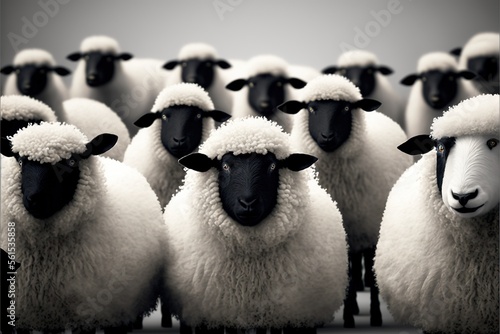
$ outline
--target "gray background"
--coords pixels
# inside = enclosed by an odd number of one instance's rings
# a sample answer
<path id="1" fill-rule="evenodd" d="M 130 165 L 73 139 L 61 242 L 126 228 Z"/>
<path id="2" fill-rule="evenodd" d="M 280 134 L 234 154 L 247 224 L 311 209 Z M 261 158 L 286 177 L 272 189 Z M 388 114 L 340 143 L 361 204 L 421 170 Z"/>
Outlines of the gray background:
<path id="1" fill-rule="evenodd" d="M 212 44 L 223 58 L 247 59 L 260 53 L 271 53 L 283 57 L 291 63 L 306 64 L 320 69 L 337 61 L 343 43 L 375 52 L 383 63 L 392 67 L 396 71 L 390 78 L 402 95 L 408 94 L 409 89 L 397 83 L 405 75 L 415 71 L 417 59 L 424 53 L 439 50 L 446 51 L 463 44 L 478 31 L 499 31 L 499 0 L 493 0 L 334 0 L 141 0 L 1 0 L 1 52 L 0 65 L 10 64 L 16 51 L 8 37 L 16 35 L 26 39 L 17 48 L 44 48 L 52 53 L 60 65 L 73 69 L 75 65 L 65 59 L 65 55 L 78 50 L 81 39 L 94 34 L 106 34 L 114 37 L 120 42 L 122 49 L 141 57 L 152 57 L 167 60 L 175 58 L 180 47 L 186 43 L 200 41 Z M 390 1 L 399 2 L 399 14 L 394 14 L 382 25 L 376 21 L 372 12 L 387 11 Z M 41 4 L 58 3 L 57 7 L 51 6 L 52 15 L 45 14 Z M 359 31 L 368 31 L 372 36 L 366 34 L 367 39 L 360 40 Z M 28 20 L 37 30 L 26 30 Z M 226 11 L 216 10 L 215 5 L 226 6 Z"/>

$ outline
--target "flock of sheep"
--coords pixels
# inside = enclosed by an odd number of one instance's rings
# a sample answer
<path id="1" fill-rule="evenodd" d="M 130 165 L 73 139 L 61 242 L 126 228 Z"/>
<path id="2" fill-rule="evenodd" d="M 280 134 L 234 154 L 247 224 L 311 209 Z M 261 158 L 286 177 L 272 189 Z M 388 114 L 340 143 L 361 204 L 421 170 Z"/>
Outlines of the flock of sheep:
<path id="1" fill-rule="evenodd" d="M 171 326 L 171 315 L 181 319 L 181 333 L 236 333 L 240 330 L 254 330 L 258 333 L 316 333 L 316 329 L 332 321 L 334 313 L 344 305 L 344 327 L 355 327 L 354 315 L 359 312 L 355 294 L 366 286 L 371 290 L 370 325 L 383 326 L 378 294 L 382 295 L 396 321 L 424 329 L 425 333 L 497 333 L 499 329 L 499 152 L 500 116 L 498 74 L 499 33 L 478 33 L 460 51 L 427 53 L 420 58 L 416 73 L 404 77 L 400 83 L 412 86 L 406 106 L 385 77 L 393 72 L 370 52 L 361 50 L 347 51 L 322 72 L 308 66 L 292 64 L 275 55 L 258 55 L 246 61 L 220 58 L 213 46 L 202 43 L 186 44 L 174 60 L 136 59 L 109 36 L 88 36 L 68 59 L 77 63 L 69 89 L 60 77 L 71 73 L 43 49 L 22 49 L 0 72 L 8 76 L 1 99 L 1 248 L 9 253 L 8 265 L 18 263 L 14 293 L 9 302 L 15 306 L 15 315 L 2 308 L 2 333 L 12 333 L 12 317 L 18 333 L 71 331 L 92 334 L 100 327 L 108 334 L 121 334 L 141 327 L 142 319 L 161 305 L 163 327 Z M 2 281 L 2 294 L 8 286 Z"/>

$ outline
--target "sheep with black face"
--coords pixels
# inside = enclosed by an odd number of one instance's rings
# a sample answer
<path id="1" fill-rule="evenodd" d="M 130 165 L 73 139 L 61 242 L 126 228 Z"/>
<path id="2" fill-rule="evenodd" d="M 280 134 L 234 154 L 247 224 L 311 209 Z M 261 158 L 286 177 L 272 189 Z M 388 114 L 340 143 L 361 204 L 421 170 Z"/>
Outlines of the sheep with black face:
<path id="1" fill-rule="evenodd" d="M 302 91 L 302 100 L 287 101 L 278 108 L 286 113 L 297 114 L 291 136 L 295 149 L 319 157 L 316 167 L 320 183 L 337 203 L 342 215 L 349 243 L 349 254 L 351 263 L 360 263 L 355 258 L 361 256 L 363 251 L 368 253 L 368 259 L 373 259 L 381 219 L 387 196 L 392 186 L 401 174 L 411 163 L 411 158 L 396 150 L 397 144 L 406 137 L 400 126 L 385 115 L 372 111 L 380 107 L 380 102 L 369 99 L 363 99 L 358 88 L 344 76 L 329 74 L 311 80 Z M 355 327 L 353 314 L 357 308 L 355 287 L 351 278 L 348 294 L 344 308 L 344 327 Z M 371 324 L 378 327 L 382 324 L 376 284 L 371 284 Z M 372 269 L 368 272 L 373 276 Z"/>
<path id="2" fill-rule="evenodd" d="M 233 101 L 232 112 L 232 117 L 239 118 L 250 116 L 263 116 L 279 124 L 286 132 L 290 133 L 293 125 L 293 120 L 292 116 L 281 113 L 277 110 L 278 106 L 287 100 L 293 99 L 295 92 L 291 87 L 298 89 L 304 87 L 306 83 L 302 80 L 289 75 L 289 64 L 283 59 L 273 55 L 259 55 L 248 60 L 244 65 L 241 73 L 247 77 L 237 79 L 229 83 L 226 88 L 233 91 L 238 91 Z"/>
<path id="3" fill-rule="evenodd" d="M 158 93 L 164 88 L 167 77 L 166 73 L 162 69 L 162 61 L 148 58 L 134 58 L 132 54 L 125 52 L 121 52 L 118 42 L 109 36 L 91 36 L 86 38 L 81 42 L 80 51 L 72 53 L 66 57 L 72 61 L 79 61 L 74 74 L 70 91 L 70 97 L 87 97 L 102 102 L 115 111 L 125 124 L 132 138 L 139 129 L 134 124 L 138 117 L 149 111 Z"/>
<path id="4" fill-rule="evenodd" d="M 215 110 L 212 102 L 207 92 L 197 84 L 189 83 L 180 83 L 166 88 L 159 94 L 151 111 L 137 119 L 136 125 L 142 128 L 130 144 L 125 154 L 124 163 L 135 168 L 145 176 L 158 197 L 163 209 L 181 184 L 185 174 L 183 167 L 177 163 L 178 159 L 197 150 L 199 146 L 209 135 L 214 126 L 214 121 L 221 122 L 225 121 L 231 117 L 223 111 Z"/>
<path id="5" fill-rule="evenodd" d="M 93 333 L 97 327 L 126 334 L 128 325 L 140 315 L 147 314 L 155 308 L 159 292 L 164 250 L 162 245 L 164 232 L 161 209 L 155 196 L 143 176 L 113 159 L 96 157 L 115 145 L 117 139 L 115 135 L 101 134 L 90 141 L 73 125 L 43 122 L 20 130 L 9 140 L 2 137 L 1 154 L 8 157 L 2 159 L 1 216 L 1 248 L 7 247 L 7 225 L 14 221 L 16 229 L 16 260 L 23 264 L 16 274 L 16 329 L 60 332 L 68 329 Z M 106 302 L 95 304 L 96 298 Z"/>
<path id="6" fill-rule="evenodd" d="M 499 128 L 500 98 L 499 94 L 475 96 L 448 109 L 442 116 L 433 120 L 431 135 L 420 135 L 412 138 L 400 146 L 401 150 L 409 154 L 423 154 L 422 158 L 404 173 L 392 189 L 388 198 L 381 227 L 375 262 L 375 269 L 381 292 L 395 320 L 423 329 L 425 333 L 485 333 L 499 333 L 499 197 L 500 181 L 498 175 L 500 168 Z"/>
<path id="7" fill-rule="evenodd" d="M 165 209 L 164 217 L 167 227 L 167 240 L 172 255 L 166 267 L 166 285 L 165 296 L 169 299 L 175 314 L 199 332 L 205 330 L 218 331 L 257 328 L 263 332 L 268 328 L 305 333 L 315 333 L 315 327 L 331 321 L 334 313 L 342 304 L 347 283 L 347 248 L 341 216 L 335 204 L 324 190 L 320 188 L 311 170 L 304 170 L 317 160 L 313 156 L 292 153 L 288 135 L 276 124 L 263 118 L 250 117 L 227 122 L 213 132 L 197 153 L 181 158 L 180 163 L 189 168 L 182 188 L 172 199 Z"/>
<path id="8" fill-rule="evenodd" d="M 422 55 L 418 62 L 417 69 L 418 73 L 408 75 L 400 81 L 402 85 L 413 86 L 410 93 L 406 107 L 405 114 L 405 127 L 407 135 L 410 137 L 428 132 L 434 118 L 440 116 L 445 109 L 475 95 L 475 92 L 465 85 L 464 80 L 471 80 L 477 75 L 467 70 L 459 70 L 456 60 L 449 54 L 442 52 L 432 52 Z"/>

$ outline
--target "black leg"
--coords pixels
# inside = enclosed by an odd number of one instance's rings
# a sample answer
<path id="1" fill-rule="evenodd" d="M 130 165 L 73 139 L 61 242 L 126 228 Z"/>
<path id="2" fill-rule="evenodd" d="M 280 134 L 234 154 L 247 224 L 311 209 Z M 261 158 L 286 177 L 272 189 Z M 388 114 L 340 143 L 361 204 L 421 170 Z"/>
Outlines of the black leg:
<path id="1" fill-rule="evenodd" d="M 171 312 L 167 304 L 163 302 L 159 302 L 161 303 L 161 316 L 162 314 L 161 321 L 161 327 L 164 328 L 171 328 L 172 326 L 172 317 Z"/>
<path id="2" fill-rule="evenodd" d="M 356 291 L 364 291 L 364 286 L 362 276 L 362 262 L 363 254 L 364 253 L 361 252 L 357 253 L 351 253 L 350 256 L 350 260 L 352 271 L 352 276 L 355 285 Z"/>
<path id="3" fill-rule="evenodd" d="M 18 334 L 31 334 L 32 332 L 30 330 L 22 329 L 17 329 L 14 331 Z"/>
<path id="4" fill-rule="evenodd" d="M 192 334 L 193 332 L 193 331 L 192 327 L 188 326 L 181 318 L 180 323 L 180 334 Z"/>
<path id="5" fill-rule="evenodd" d="M 354 314 L 355 308 L 357 306 L 356 299 L 356 289 L 355 284 L 353 280 L 351 266 L 348 267 L 348 286 L 346 298 L 344 301 L 344 308 L 343 312 L 344 328 L 355 328 Z M 349 254 L 349 263 L 351 263 L 351 254 Z"/>
<path id="6" fill-rule="evenodd" d="M 143 329 L 143 317 L 142 315 L 138 315 L 136 319 L 133 324 L 132 329 Z"/>
<path id="7" fill-rule="evenodd" d="M 225 330 L 226 334 L 237 334 L 238 332 L 239 331 L 235 328 L 225 328 Z"/>
<path id="8" fill-rule="evenodd" d="M 128 330 L 128 326 L 121 326 L 117 327 L 112 327 L 104 328 L 104 333 L 107 334 L 127 334 Z"/>
<path id="9" fill-rule="evenodd" d="M 256 330 L 256 334 L 267 334 L 267 328 L 257 328 Z"/>
<path id="10" fill-rule="evenodd" d="M 365 256 L 370 259 L 367 261 L 372 263 L 372 264 L 367 274 L 372 283 L 370 289 L 370 325 L 378 327 L 378 326 L 382 326 L 382 317 L 380 309 L 379 295 L 379 291 L 378 286 L 375 280 L 375 276 L 373 268 L 373 262 L 375 255 L 375 247 L 365 252 Z"/>
<path id="11" fill-rule="evenodd" d="M 270 334 L 282 334 L 282 329 L 280 328 L 271 328 L 270 330 Z"/>
<path id="12" fill-rule="evenodd" d="M 371 287 L 374 281 L 373 267 L 375 254 L 375 247 L 363 251 L 365 267 L 365 271 L 364 282 L 366 287 Z"/>

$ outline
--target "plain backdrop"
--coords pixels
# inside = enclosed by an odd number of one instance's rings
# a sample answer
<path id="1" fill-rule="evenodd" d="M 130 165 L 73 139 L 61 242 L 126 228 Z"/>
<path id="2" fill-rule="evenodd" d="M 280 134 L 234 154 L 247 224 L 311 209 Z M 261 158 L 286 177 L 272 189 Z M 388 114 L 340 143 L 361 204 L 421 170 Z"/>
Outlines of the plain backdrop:
<path id="1" fill-rule="evenodd" d="M 1 0 L 1 67 L 11 63 L 16 51 L 27 48 L 43 48 L 52 53 L 60 65 L 75 69 L 75 64 L 64 58 L 70 53 L 78 50 L 81 40 L 89 35 L 104 34 L 117 38 L 123 50 L 140 57 L 153 57 L 167 61 L 176 58 L 180 47 L 189 42 L 207 42 L 215 47 L 222 58 L 244 60 L 258 54 L 275 54 L 284 58 L 290 63 L 309 65 L 319 69 L 335 63 L 341 52 L 350 47 L 370 50 L 377 54 L 382 63 L 393 68 L 395 72 L 390 79 L 402 95 L 409 93 L 409 88 L 400 85 L 398 81 L 406 75 L 415 71 L 418 58 L 424 53 L 432 51 L 447 51 L 463 44 L 475 33 L 485 31 L 499 31 L 499 0 L 268 0 Z"/>

